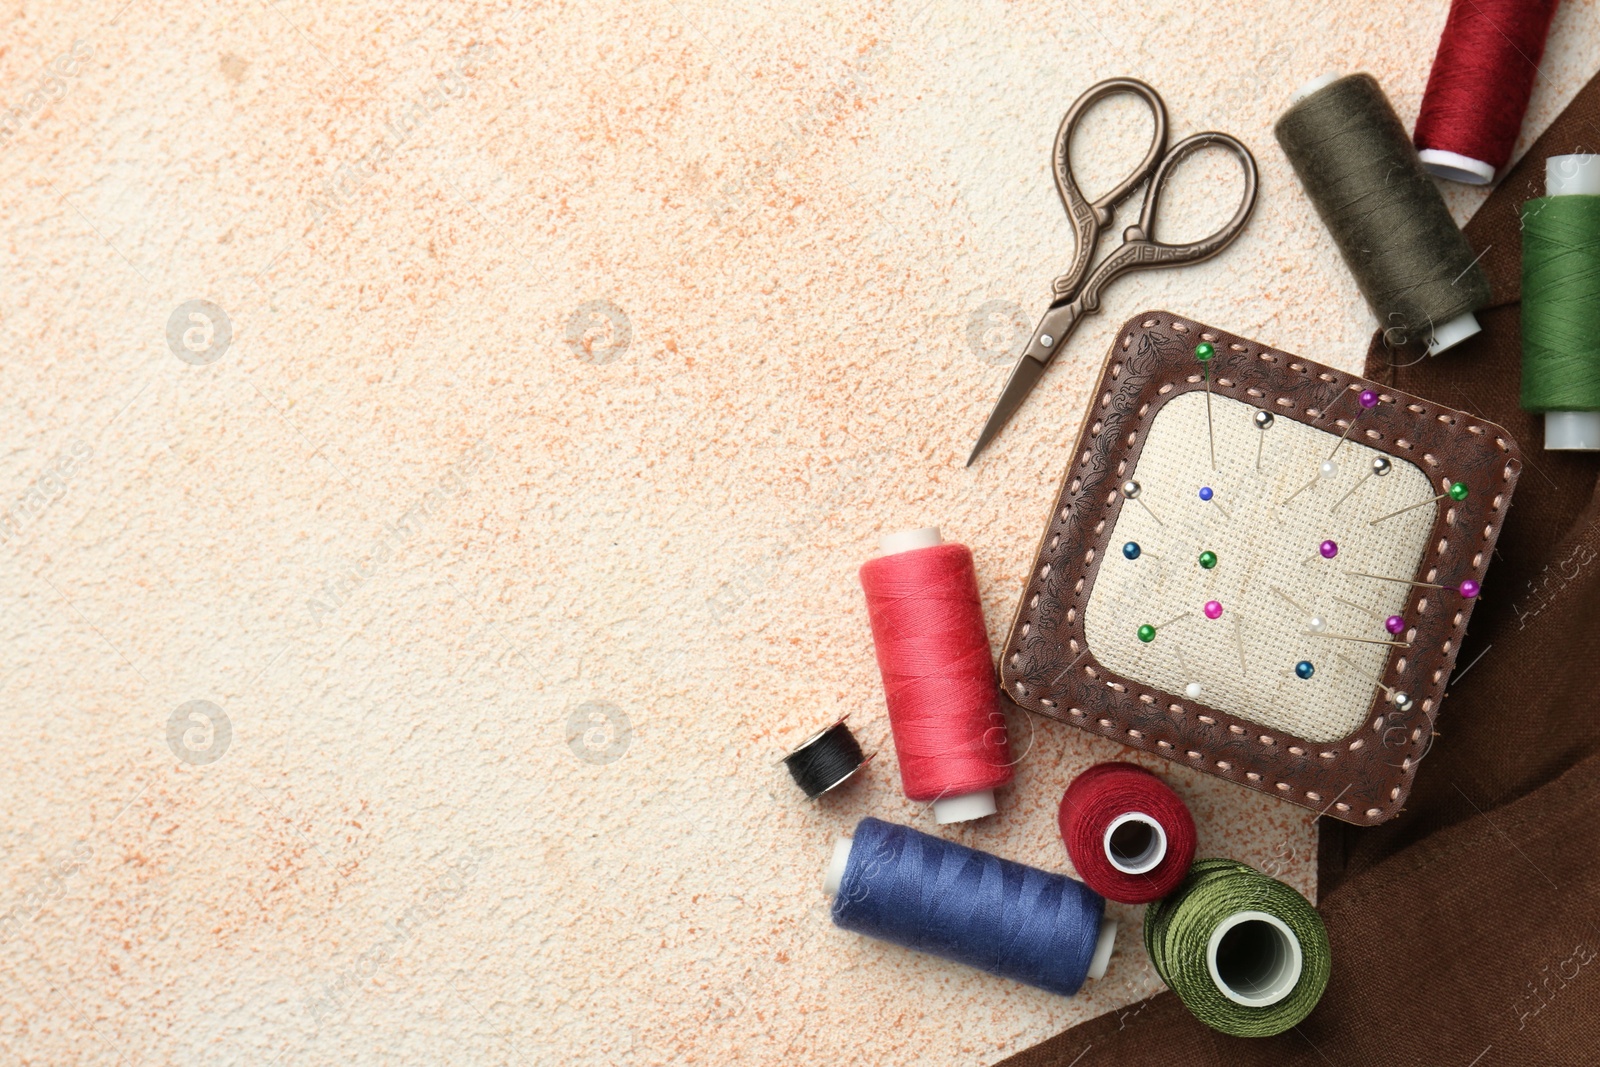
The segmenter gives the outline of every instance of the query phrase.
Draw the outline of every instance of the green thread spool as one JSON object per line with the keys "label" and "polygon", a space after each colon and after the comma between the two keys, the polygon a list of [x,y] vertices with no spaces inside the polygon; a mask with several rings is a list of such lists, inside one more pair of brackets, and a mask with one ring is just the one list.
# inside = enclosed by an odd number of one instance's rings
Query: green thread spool
{"label": "green thread spool", "polygon": [[1196,862],[1176,893],[1147,907],[1143,940],[1157,973],[1200,1021],[1220,1032],[1236,1036],[1272,1036],[1298,1024],[1311,1012],[1324,992],[1331,972],[1331,952],[1322,920],[1307,900],[1291,887],[1231,859],[1209,859]]}
{"label": "green thread spool", "polygon": [[1546,162],[1546,197],[1528,201],[1522,207],[1522,304],[1521,321],[1523,352],[1521,405],[1525,410],[1544,413],[1546,450],[1600,450],[1600,154],[1550,156]]}
{"label": "green thread spool", "polygon": [[1304,86],[1274,128],[1279,142],[1389,340],[1428,339],[1428,354],[1439,353],[1480,331],[1473,312],[1489,303],[1489,283],[1432,179],[1425,172],[1405,128],[1374,78],[1364,73],[1346,76],[1330,75]]}

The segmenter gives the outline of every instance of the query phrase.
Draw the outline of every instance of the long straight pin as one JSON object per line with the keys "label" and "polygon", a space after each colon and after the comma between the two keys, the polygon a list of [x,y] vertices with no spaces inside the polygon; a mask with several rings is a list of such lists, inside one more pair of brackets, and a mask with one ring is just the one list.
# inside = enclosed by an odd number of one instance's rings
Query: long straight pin
{"label": "long straight pin", "polygon": [[1376,406],[1379,400],[1378,394],[1371,389],[1361,390],[1358,399],[1360,408],[1351,419],[1344,433],[1328,456],[1331,461],[1335,456],[1352,431],[1360,414],[1364,411]]}
{"label": "long straight pin", "polygon": [[1269,588],[1279,596],[1298,610],[1309,615],[1309,609],[1294,600],[1286,593],[1278,587],[1274,585]]}
{"label": "long straight pin", "polygon": [[1320,463],[1317,475],[1298,489],[1279,506],[1285,506],[1291,502],[1304,491],[1320,480],[1330,480],[1337,476],[1339,467],[1331,458]]}
{"label": "long straight pin", "polygon": [[1470,579],[1465,580],[1456,587],[1433,583],[1421,582],[1412,580],[1352,571],[1350,574],[1416,587],[1451,590],[1456,591],[1465,598],[1470,599],[1478,595],[1481,590],[1480,582]]}
{"label": "long straight pin", "polygon": [[1456,482],[1451,484],[1447,491],[1434,497],[1411,505],[1371,521],[1368,526],[1374,526],[1381,522],[1407,512],[1439,501],[1448,498],[1456,502],[1464,500],[1467,496],[1469,491],[1467,486],[1461,482]]}
{"label": "long straight pin", "polygon": [[1184,612],[1168,621],[1156,626],[1147,623],[1140,626],[1137,631],[1138,640],[1147,644],[1154,640],[1159,630],[1171,625],[1188,616],[1191,612]]}
{"label": "long straight pin", "polygon": [[1369,473],[1362,478],[1330,508],[1330,513],[1340,506],[1364,484],[1366,480],[1374,476],[1383,477],[1388,475],[1392,468],[1392,463],[1387,457],[1379,456],[1373,459]]}
{"label": "long straight pin", "polygon": [[1207,342],[1202,342],[1195,347],[1195,356],[1202,365],[1206,389],[1207,416],[1211,463],[1213,470],[1217,470],[1213,424],[1212,417],[1210,363],[1215,354],[1214,346]]}
{"label": "long straight pin", "polygon": [[1256,469],[1258,473],[1261,468],[1262,451],[1264,445],[1265,431],[1271,428],[1276,420],[1271,412],[1264,410],[1258,410],[1253,417],[1255,426],[1261,431],[1258,437],[1258,453],[1256,463]]}
{"label": "long straight pin", "polygon": [[1386,616],[1369,608],[1350,600],[1335,595],[1332,599],[1376,620],[1383,623],[1387,631],[1397,636],[1405,631],[1406,625],[1404,617],[1400,615],[1392,615]]}
{"label": "long straight pin", "polygon": [[1325,540],[1320,543],[1318,552],[1302,562],[1303,566],[1321,559],[1334,559],[1338,553],[1338,544],[1331,540]]}
{"label": "long straight pin", "polygon": [[1124,482],[1120,488],[1122,495],[1127,499],[1137,501],[1159,525],[1164,525],[1157,515],[1139,498],[1142,491],[1140,483],[1131,479]]}
{"label": "long straight pin", "polygon": [[1236,646],[1238,651],[1241,668],[1241,677],[1244,677],[1247,673],[1245,653],[1240,624],[1238,618],[1235,616],[1233,628]]}
{"label": "long straight pin", "polygon": [[1214,491],[1208,485],[1199,489],[1199,496],[1202,501],[1211,502],[1224,516],[1227,520],[1231,522],[1231,516],[1227,510],[1223,508],[1216,500]]}
{"label": "long straight pin", "polygon": [[1411,647],[1409,642],[1391,641],[1365,638],[1308,631],[1307,635],[1331,639],[1389,646],[1403,648]]}

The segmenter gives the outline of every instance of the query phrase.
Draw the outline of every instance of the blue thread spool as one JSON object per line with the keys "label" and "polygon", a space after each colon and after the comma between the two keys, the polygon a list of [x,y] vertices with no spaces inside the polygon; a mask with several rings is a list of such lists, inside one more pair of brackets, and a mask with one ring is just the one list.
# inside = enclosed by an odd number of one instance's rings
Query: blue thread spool
{"label": "blue thread spool", "polygon": [[938,956],[1066,996],[1077,992],[1086,978],[1103,977],[1112,951],[1117,923],[1104,917],[1104,900],[1086,886],[1070,878],[1018,864],[905,827],[866,817],[857,826],[854,838],[837,842],[825,881],[825,890],[835,896],[831,915],[836,926]]}

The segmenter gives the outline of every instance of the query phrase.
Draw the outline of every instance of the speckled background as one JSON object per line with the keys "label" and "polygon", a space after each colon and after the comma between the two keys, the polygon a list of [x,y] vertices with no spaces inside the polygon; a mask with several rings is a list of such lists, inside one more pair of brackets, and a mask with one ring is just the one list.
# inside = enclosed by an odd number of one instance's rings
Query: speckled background
{"label": "speckled background", "polygon": [[[864,814],[929,824],[899,793],[855,569],[884,530],[931,522],[975,548],[991,632],[998,642],[1109,337],[1133,311],[1160,306],[1353,370],[1373,324],[1271,138],[1270,125],[1293,86],[1330,68],[1372,70],[1414,118],[1446,3],[908,3],[419,5],[113,1],[101,4],[9,3],[0,46],[0,196],[3,200],[0,393],[0,700],[5,728],[0,856],[0,1048],[17,1063],[986,1063],[1156,988],[1135,938],[1125,938],[1108,978],[1065,1000],[833,930],[819,879],[830,841]],[[1091,81],[1130,72],[1153,81],[1169,100],[1175,136],[1217,126],[1254,145],[1262,167],[1262,201],[1244,238],[1213,263],[1119,283],[1006,434],[971,471],[961,461],[1071,244],[1046,166],[1060,112]],[[1066,727],[1016,720],[1021,769],[996,818],[951,834],[1008,857],[1063,868],[1054,805],[1073,773],[1118,751]],[[1299,810],[1163,765],[1196,810],[1203,845],[1313,885],[1314,827]],[[802,802],[775,760],[842,711],[880,755],[863,780],[818,806]],[[1597,3],[1572,0],[1561,9],[1526,130],[1547,123],[1600,61]],[[1111,111],[1085,131],[1104,148],[1084,169],[1104,178],[1139,151]],[[1203,159],[1167,212],[1175,234],[1206,223]],[[1450,192],[1463,218],[1483,194]]]}

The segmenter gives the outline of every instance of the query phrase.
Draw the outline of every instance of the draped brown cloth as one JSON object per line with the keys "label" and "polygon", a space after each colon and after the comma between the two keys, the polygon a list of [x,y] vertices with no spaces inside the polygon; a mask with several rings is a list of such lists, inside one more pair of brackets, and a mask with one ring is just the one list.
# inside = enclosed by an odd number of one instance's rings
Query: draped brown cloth
{"label": "draped brown cloth", "polygon": [[1544,452],[1542,418],[1520,411],[1520,204],[1543,193],[1546,156],[1600,149],[1599,75],[1580,92],[1464,228],[1492,282],[1493,304],[1478,314],[1484,333],[1433,359],[1411,346],[1392,351],[1376,337],[1367,355],[1366,376],[1501,424],[1521,443],[1526,463],[1428,751],[1403,814],[1380,827],[1360,828],[1324,818],[1320,825],[1319,902],[1333,949],[1333,978],[1318,1008],[1299,1026],[1274,1038],[1241,1039],[1215,1033],[1194,1019],[1170,991],[1081,1025],[1003,1061],[1006,1067],[1256,1067],[1395,1065],[1462,1067],[1600,1065],[1600,494],[1600,454]]}

